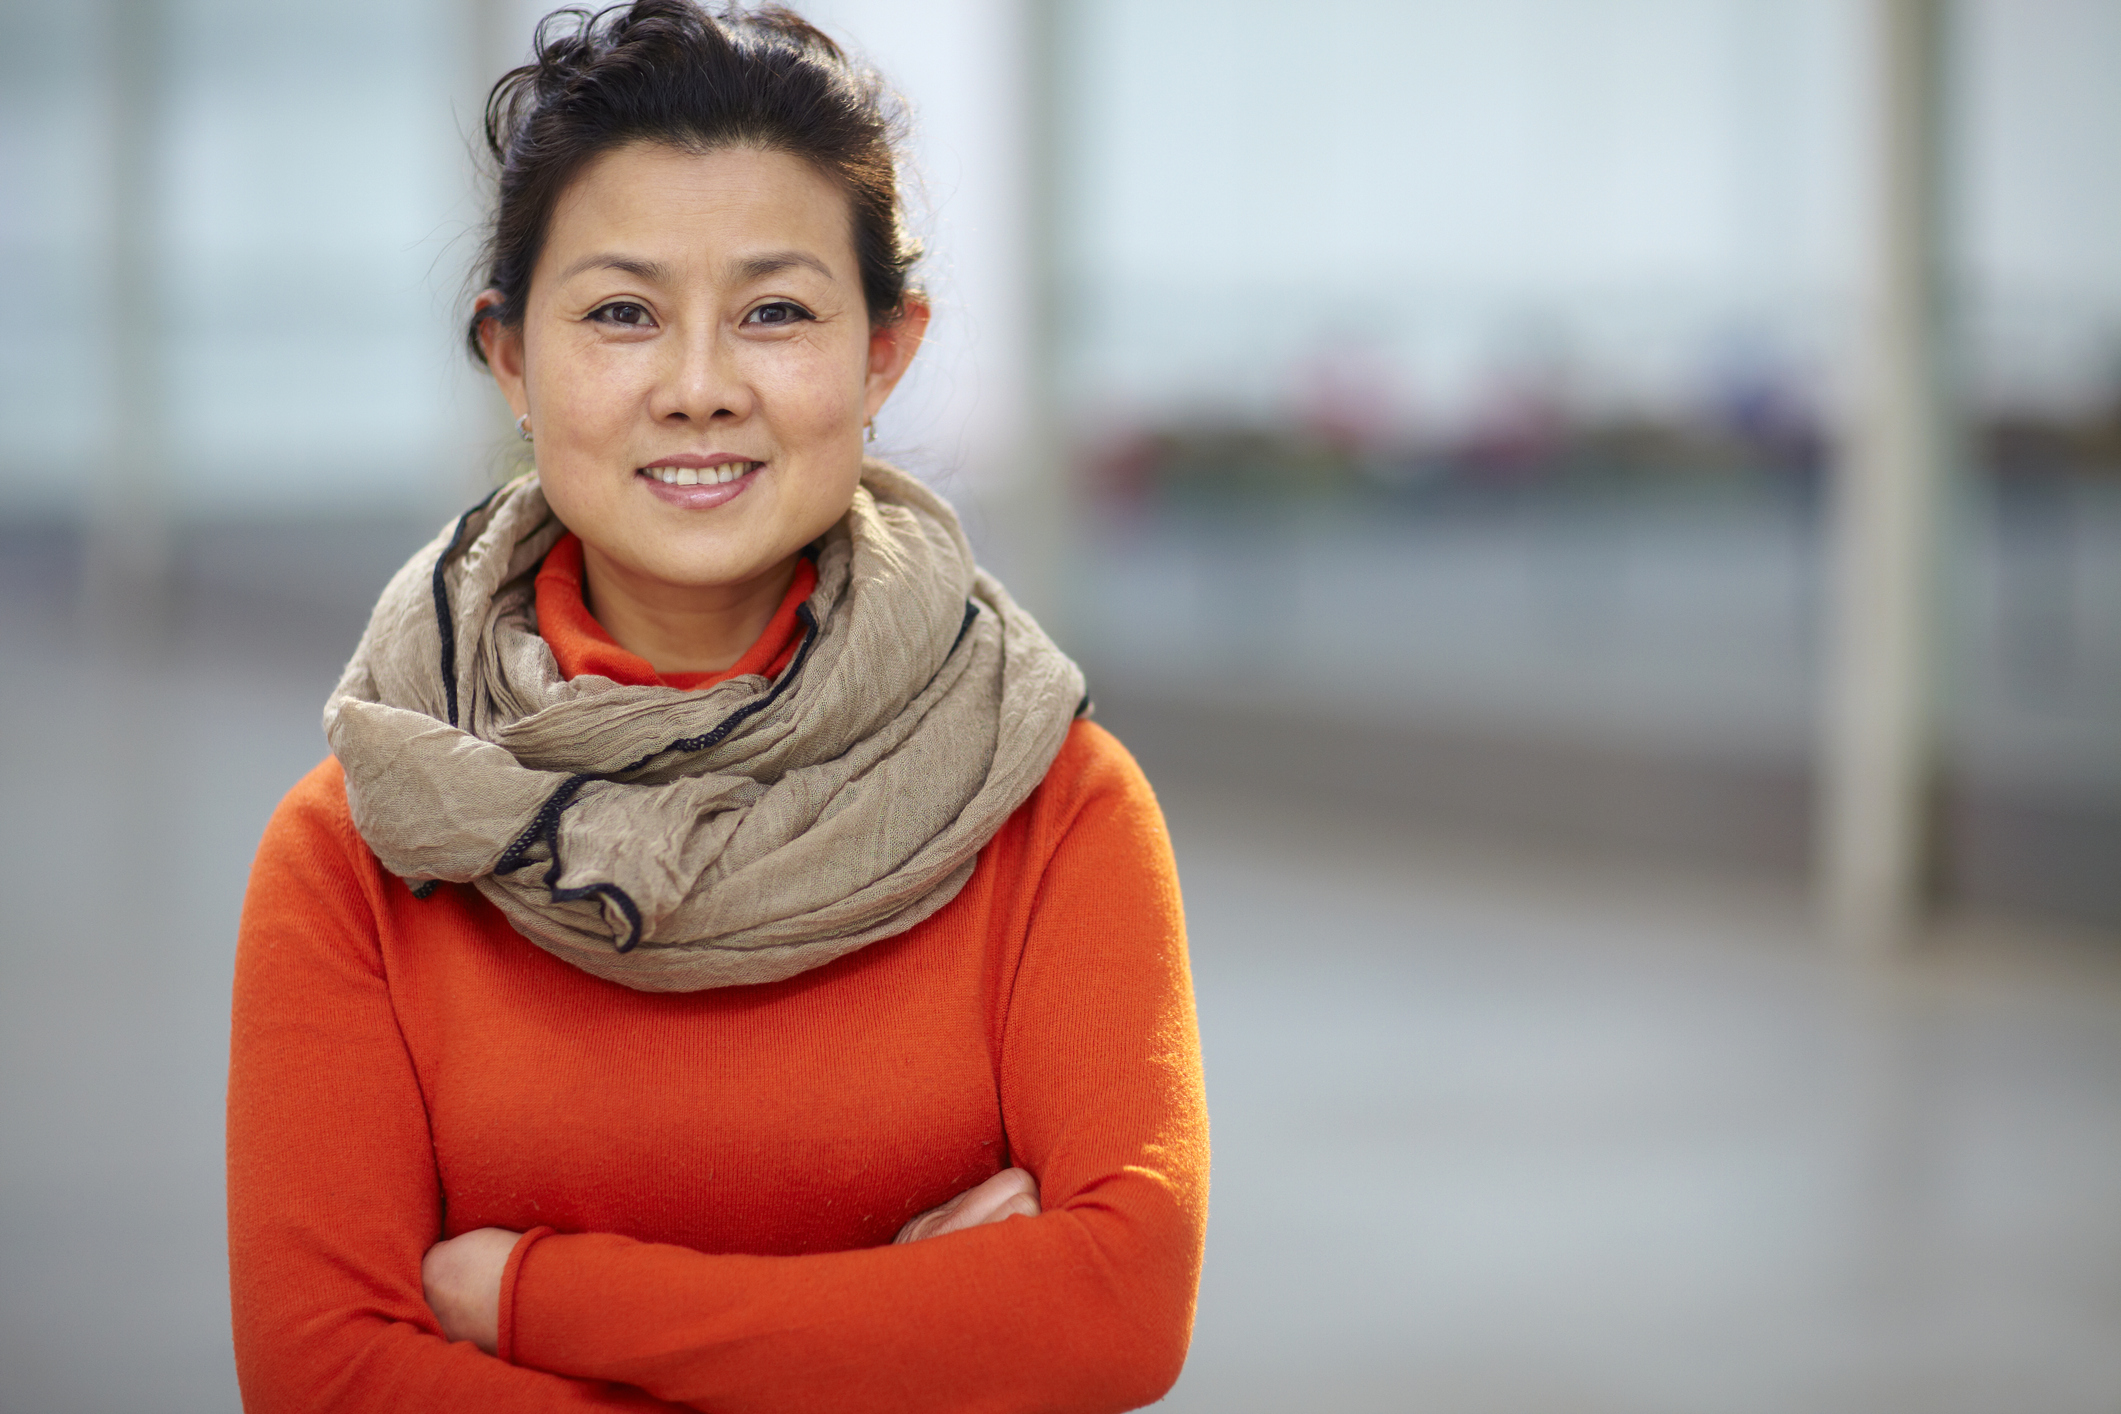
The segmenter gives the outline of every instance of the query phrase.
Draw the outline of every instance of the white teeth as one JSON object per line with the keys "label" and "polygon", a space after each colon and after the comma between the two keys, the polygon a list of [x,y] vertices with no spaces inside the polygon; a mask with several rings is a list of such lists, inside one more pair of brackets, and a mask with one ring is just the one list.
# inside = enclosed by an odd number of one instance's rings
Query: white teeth
{"label": "white teeth", "polygon": [[758,469],[763,464],[756,461],[740,461],[709,468],[667,467],[644,468],[645,473],[668,485],[684,486],[701,485],[718,485],[733,482]]}

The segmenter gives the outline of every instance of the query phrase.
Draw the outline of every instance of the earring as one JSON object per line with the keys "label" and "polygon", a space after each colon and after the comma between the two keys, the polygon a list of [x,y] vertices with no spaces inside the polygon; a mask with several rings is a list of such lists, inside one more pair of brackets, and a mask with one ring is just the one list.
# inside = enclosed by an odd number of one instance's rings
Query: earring
{"label": "earring", "polygon": [[873,419],[865,423],[865,434],[864,439],[865,443],[873,443],[877,440]]}
{"label": "earring", "polygon": [[516,425],[521,439],[527,442],[534,440],[528,426],[528,414],[526,413],[516,419]]}

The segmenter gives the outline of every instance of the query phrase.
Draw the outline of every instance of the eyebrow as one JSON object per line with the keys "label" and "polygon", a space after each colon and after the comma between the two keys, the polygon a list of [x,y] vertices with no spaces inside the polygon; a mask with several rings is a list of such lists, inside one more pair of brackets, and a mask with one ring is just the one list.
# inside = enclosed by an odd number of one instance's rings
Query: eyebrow
{"label": "eyebrow", "polygon": [[669,283],[671,273],[663,263],[607,253],[587,255],[572,264],[559,276],[562,282],[588,270],[599,268],[616,270],[653,283]]}
{"label": "eyebrow", "polygon": [[[668,284],[672,279],[670,269],[660,262],[635,258],[612,253],[597,253],[583,257],[567,267],[560,277],[564,281],[591,269],[612,269],[653,283]],[[761,255],[744,261],[735,267],[740,282],[749,283],[791,268],[807,268],[830,280],[832,272],[822,261],[802,251],[788,250]]]}
{"label": "eyebrow", "polygon": [[802,251],[788,250],[759,256],[745,261],[737,266],[737,272],[743,282],[747,283],[796,267],[807,268],[828,279],[832,278],[832,272],[822,261]]}

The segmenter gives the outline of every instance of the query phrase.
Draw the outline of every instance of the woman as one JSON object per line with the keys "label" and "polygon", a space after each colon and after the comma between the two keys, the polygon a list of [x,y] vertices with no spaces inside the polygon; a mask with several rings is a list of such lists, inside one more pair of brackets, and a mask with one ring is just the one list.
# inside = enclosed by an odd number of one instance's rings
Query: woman
{"label": "woman", "polygon": [[817,31],[783,11],[713,19],[685,0],[649,1],[541,27],[536,61],[501,82],[488,109],[500,194],[471,338],[531,440],[537,469],[467,513],[394,578],[325,713],[333,755],[290,792],[260,844],[239,942],[229,1119],[230,1240],[238,1370],[250,1409],[1121,1409],[1160,1398],[1184,1361],[1205,1221],[1206,1127],[1176,877],[1154,798],[1124,750],[1085,719],[1080,673],[974,564],[950,509],[914,481],[862,456],[863,432],[914,357],[925,328],[878,90]]}

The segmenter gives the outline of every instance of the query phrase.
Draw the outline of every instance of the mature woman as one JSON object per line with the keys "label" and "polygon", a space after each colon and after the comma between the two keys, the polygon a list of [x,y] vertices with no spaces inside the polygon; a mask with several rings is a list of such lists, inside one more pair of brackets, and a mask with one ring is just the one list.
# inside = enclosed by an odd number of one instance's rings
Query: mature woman
{"label": "mature woman", "polygon": [[1206,1128],[1177,884],[1157,805],[1128,755],[1087,719],[1080,673],[973,560],[949,507],[913,480],[863,456],[864,431],[914,357],[925,327],[878,89],[817,31],[780,10],[712,19],[687,0],[649,0],[541,27],[537,60],[500,83],[488,111],[500,192],[471,339],[532,440],[536,469],[465,514],[393,579],[325,712],[332,755],[288,794],[262,841],[241,926],[229,1115],[230,1234],[237,1362],[250,1409],[1119,1410],[1167,1390],[1186,1353],[1205,1220]]}

